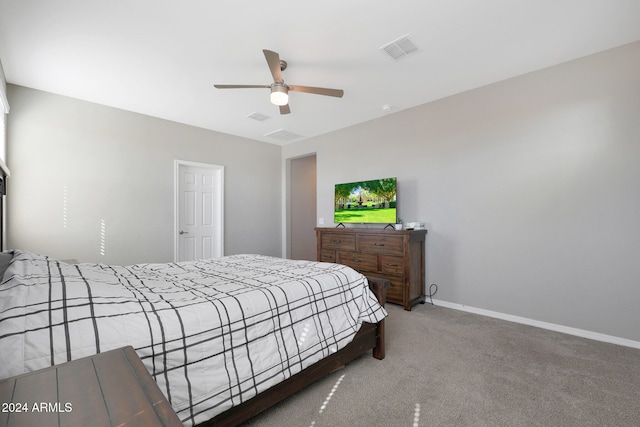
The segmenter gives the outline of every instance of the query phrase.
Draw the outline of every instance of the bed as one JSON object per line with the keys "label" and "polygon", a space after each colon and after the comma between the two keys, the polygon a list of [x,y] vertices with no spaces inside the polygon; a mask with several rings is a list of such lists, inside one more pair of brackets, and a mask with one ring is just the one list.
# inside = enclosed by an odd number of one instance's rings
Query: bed
{"label": "bed", "polygon": [[0,269],[5,269],[0,289],[0,379],[6,378],[131,344],[180,419],[186,426],[202,424],[236,425],[372,348],[375,357],[384,358],[384,283],[365,277],[348,267],[339,264],[289,260],[258,255],[236,255],[213,259],[176,263],[118,266],[99,264],[70,264],[31,252],[16,250],[1,254]]}

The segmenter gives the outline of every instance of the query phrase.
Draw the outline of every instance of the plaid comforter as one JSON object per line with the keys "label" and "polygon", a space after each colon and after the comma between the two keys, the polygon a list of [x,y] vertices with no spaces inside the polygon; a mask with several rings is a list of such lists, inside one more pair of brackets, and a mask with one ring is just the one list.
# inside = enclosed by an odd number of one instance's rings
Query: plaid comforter
{"label": "plaid comforter", "polygon": [[256,255],[241,255],[179,263],[115,266],[99,264],[70,264],[17,249],[0,285],[0,379],[131,344],[185,425],[202,422],[252,397],[349,344],[363,321],[374,323],[384,318],[386,313],[369,290],[365,277],[348,267],[337,264],[289,260]]}

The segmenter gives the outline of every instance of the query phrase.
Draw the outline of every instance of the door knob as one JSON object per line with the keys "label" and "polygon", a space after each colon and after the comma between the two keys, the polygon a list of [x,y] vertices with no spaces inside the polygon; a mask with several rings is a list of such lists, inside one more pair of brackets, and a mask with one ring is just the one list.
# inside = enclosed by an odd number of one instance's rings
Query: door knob
{"label": "door knob", "polygon": [[188,234],[188,232],[182,230],[181,229],[179,233],[180,235],[184,234]]}

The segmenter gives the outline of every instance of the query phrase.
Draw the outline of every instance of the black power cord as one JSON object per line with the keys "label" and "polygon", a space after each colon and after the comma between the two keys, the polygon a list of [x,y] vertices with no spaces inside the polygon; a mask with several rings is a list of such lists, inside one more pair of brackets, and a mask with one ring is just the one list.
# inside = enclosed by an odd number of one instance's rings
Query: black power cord
{"label": "black power cord", "polygon": [[434,303],[433,305],[432,295],[433,296],[437,293],[438,287],[434,282],[433,284],[431,284],[429,288],[429,293],[425,296],[429,297],[430,302],[433,307]]}

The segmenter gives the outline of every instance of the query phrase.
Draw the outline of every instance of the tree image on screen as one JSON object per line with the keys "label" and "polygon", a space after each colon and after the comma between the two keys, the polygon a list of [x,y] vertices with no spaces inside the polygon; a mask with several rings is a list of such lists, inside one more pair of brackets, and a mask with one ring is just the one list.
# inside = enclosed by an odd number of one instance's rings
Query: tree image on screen
{"label": "tree image on screen", "polygon": [[334,223],[396,223],[396,178],[381,179],[341,184],[335,184],[335,200]]}

